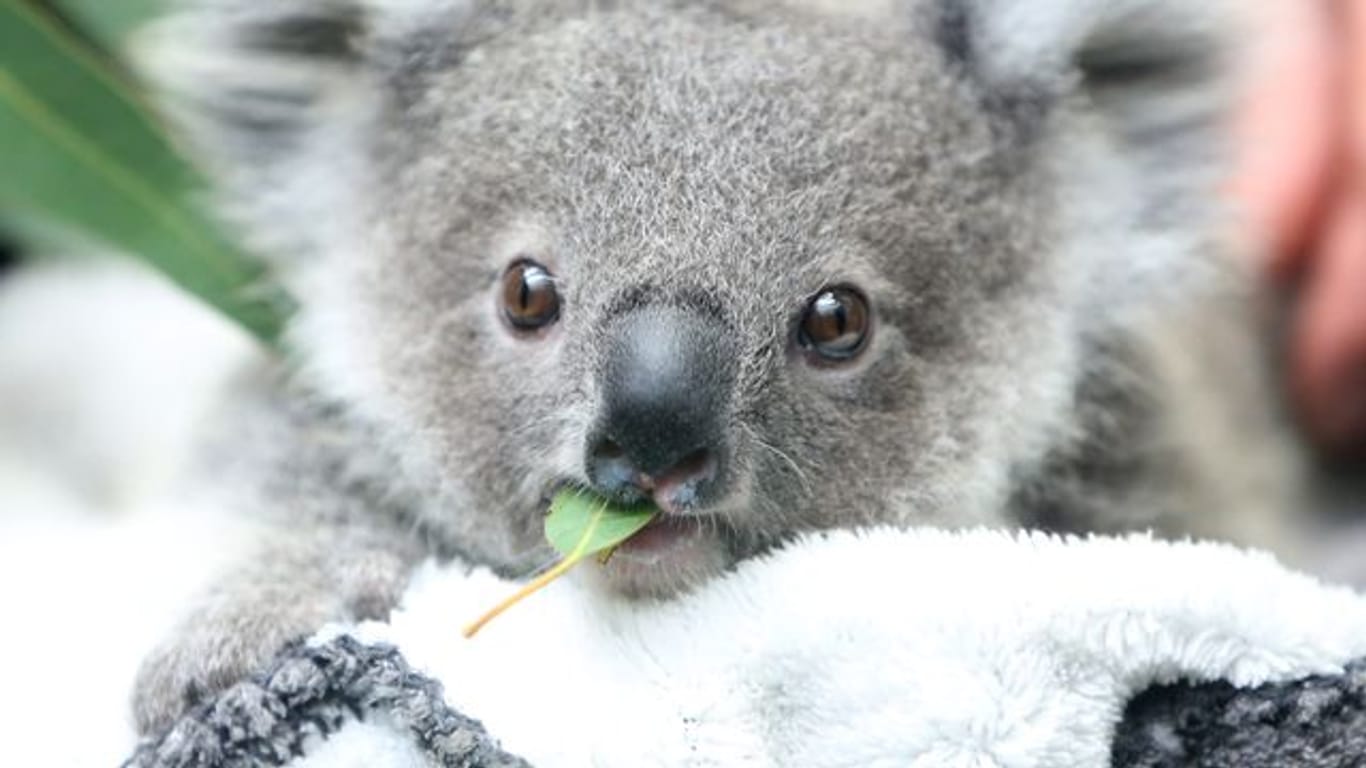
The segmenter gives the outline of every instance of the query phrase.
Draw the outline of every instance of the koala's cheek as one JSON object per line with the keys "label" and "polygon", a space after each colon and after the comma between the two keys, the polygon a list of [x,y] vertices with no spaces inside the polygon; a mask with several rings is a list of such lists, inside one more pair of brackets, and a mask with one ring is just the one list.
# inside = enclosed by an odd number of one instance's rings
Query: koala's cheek
{"label": "koala's cheek", "polygon": [[765,433],[744,443],[752,464],[753,500],[751,506],[757,518],[769,514],[777,521],[795,521],[807,528],[828,528],[850,523],[851,517],[881,520],[876,509],[885,495],[885,487],[910,475],[922,451],[914,450],[919,433],[913,399],[897,395],[898,404],[911,403],[902,408],[884,409],[886,402],[869,400],[802,392],[768,415]]}

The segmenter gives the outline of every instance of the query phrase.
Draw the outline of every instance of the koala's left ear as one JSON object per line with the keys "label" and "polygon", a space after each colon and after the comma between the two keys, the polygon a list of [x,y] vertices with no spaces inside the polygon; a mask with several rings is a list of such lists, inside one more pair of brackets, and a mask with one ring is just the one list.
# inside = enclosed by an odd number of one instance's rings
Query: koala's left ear
{"label": "koala's left ear", "polygon": [[1227,220],[1219,192],[1232,158],[1230,130],[1235,103],[1240,15],[1224,0],[915,0],[948,61],[1000,126],[1002,143],[1012,157],[1020,147],[1039,146],[1055,163],[1089,165],[1067,177],[1081,186],[1069,205],[1069,215],[1087,232],[1126,232],[1125,249],[1094,243],[1078,261],[1090,268],[1087,317],[1119,317],[1125,307],[1149,306],[1136,298],[1179,294],[1171,278],[1174,263],[1186,277],[1212,266],[1199,274],[1218,279],[1215,259],[1193,259],[1191,254],[1217,248]]}
{"label": "koala's left ear", "polygon": [[1147,154],[1168,163],[1193,148],[1186,143],[1212,140],[1230,108],[1228,86],[1236,18],[1224,0],[931,0],[931,20],[937,37],[950,59],[980,84],[990,105],[1025,132],[1063,100],[1081,99],[1101,117],[1126,150]]}

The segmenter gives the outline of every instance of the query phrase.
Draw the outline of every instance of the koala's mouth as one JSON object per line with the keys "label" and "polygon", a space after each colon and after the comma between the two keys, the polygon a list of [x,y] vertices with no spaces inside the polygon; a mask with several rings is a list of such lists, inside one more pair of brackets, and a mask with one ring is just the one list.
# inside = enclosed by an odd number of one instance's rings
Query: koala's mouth
{"label": "koala's mouth", "polygon": [[[671,506],[659,503],[658,499],[652,499],[660,510],[659,515],[644,528],[618,547],[613,559],[621,555],[628,559],[648,560],[661,558],[672,549],[684,546],[693,541],[708,538],[724,543],[734,537],[723,515],[712,513],[682,512]],[[561,480],[551,484],[542,498],[542,506],[547,509],[555,495],[564,489],[582,488],[581,484],[572,480]],[[661,488],[669,487],[661,483]]]}
{"label": "koala's mouth", "polygon": [[[743,533],[732,522],[731,515],[739,511],[724,505],[721,509],[685,511],[663,509],[656,519],[618,547],[604,566],[589,568],[612,591],[629,597],[668,598],[688,591],[721,574],[759,550],[757,538]],[[572,479],[553,483],[546,496],[547,502],[559,489],[582,486]]]}
{"label": "koala's mouth", "polygon": [[674,548],[687,546],[691,542],[710,534],[720,534],[719,522],[715,517],[692,516],[676,516],[665,513],[659,516],[638,533],[619,546],[614,557],[621,556],[630,559],[647,559],[665,556]]}
{"label": "koala's mouth", "polygon": [[726,534],[727,528],[719,517],[695,515],[678,516],[664,514],[619,547],[603,567],[595,570],[611,590],[630,597],[667,598],[687,591],[726,570],[734,562],[730,537]]}
{"label": "koala's mouth", "polygon": [[[664,511],[642,530],[620,545],[602,567],[594,563],[582,569],[610,591],[631,598],[669,598],[687,591],[724,572],[735,564],[740,536],[723,513],[710,511],[675,514]],[[556,484],[562,487],[576,485],[572,483]]]}

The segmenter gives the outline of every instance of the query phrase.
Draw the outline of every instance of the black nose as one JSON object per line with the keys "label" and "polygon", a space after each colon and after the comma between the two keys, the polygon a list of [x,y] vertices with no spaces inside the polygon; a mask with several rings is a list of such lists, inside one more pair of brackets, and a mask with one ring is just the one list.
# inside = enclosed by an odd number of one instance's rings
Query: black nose
{"label": "black nose", "polygon": [[633,310],[610,326],[602,375],[602,417],[588,447],[588,476],[598,490],[616,498],[652,497],[667,511],[682,511],[702,503],[717,492],[725,474],[725,431],[737,363],[734,343],[727,327],[720,321],[698,310],[659,306]]}

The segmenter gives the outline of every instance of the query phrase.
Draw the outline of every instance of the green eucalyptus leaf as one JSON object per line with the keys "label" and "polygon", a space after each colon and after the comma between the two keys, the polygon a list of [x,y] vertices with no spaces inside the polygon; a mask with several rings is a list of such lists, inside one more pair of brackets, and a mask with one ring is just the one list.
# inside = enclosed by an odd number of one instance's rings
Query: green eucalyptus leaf
{"label": "green eucalyptus leaf", "polygon": [[61,225],[148,262],[187,290],[234,318],[263,341],[274,341],[288,307],[287,299],[269,283],[263,267],[237,251],[192,199],[202,186],[195,171],[177,154],[127,74],[33,0],[0,0],[0,197],[0,205],[13,216],[27,216],[48,225]]}
{"label": "green eucalyptus leaf", "polygon": [[585,491],[568,489],[556,494],[545,522],[545,535],[550,544],[566,558],[579,559],[615,548],[645,527],[658,513],[657,508],[648,503],[626,506],[615,505]]}
{"label": "green eucalyptus leaf", "polygon": [[658,509],[648,503],[630,506],[619,506],[581,490],[565,489],[556,494],[545,522],[545,531],[548,541],[564,556],[562,560],[464,628],[463,635],[468,639],[477,634],[482,628],[509,608],[558,579],[586,558],[601,553],[604,559],[621,544],[644,528],[658,513]]}

